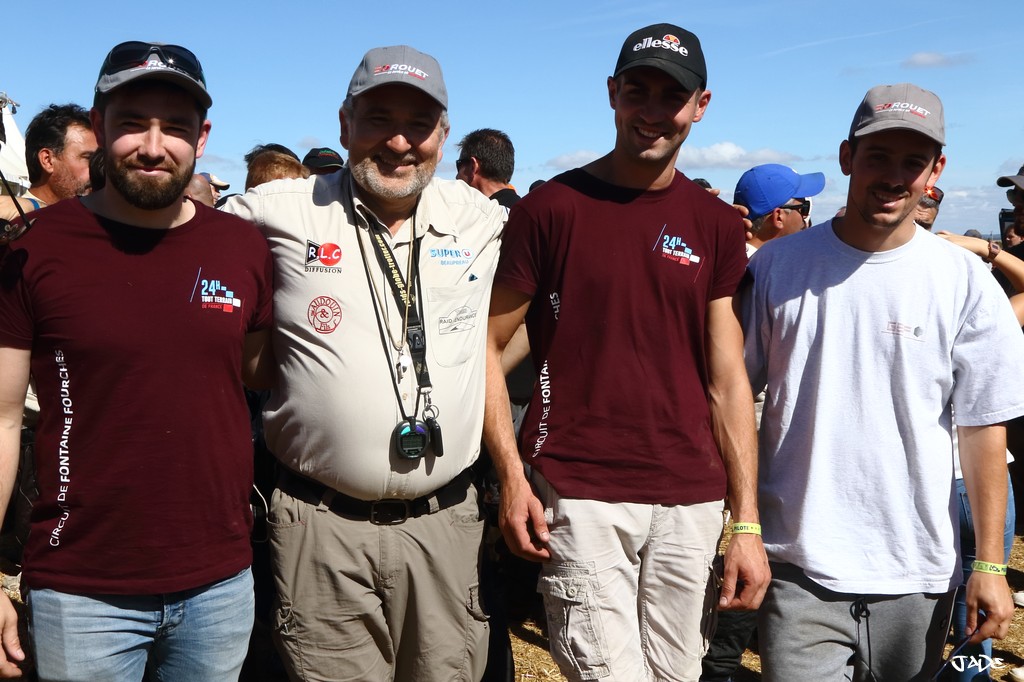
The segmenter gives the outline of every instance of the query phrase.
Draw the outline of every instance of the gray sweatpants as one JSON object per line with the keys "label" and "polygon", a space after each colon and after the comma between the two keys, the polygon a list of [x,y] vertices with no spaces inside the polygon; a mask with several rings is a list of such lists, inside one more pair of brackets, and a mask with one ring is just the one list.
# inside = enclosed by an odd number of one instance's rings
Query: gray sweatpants
{"label": "gray sweatpants", "polygon": [[772,582],[759,612],[759,641],[764,682],[830,682],[844,680],[863,682],[915,682],[928,680],[939,666],[949,626],[954,591],[943,594],[862,595],[833,592],[813,582],[796,565],[771,563]]}

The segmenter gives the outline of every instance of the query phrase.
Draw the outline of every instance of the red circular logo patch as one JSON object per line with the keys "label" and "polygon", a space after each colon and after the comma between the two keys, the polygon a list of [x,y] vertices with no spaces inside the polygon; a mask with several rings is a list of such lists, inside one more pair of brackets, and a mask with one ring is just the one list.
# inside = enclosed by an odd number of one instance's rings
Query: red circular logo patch
{"label": "red circular logo patch", "polygon": [[342,251],[338,245],[331,243],[327,243],[320,246],[317,255],[318,260],[325,266],[333,266],[340,262],[342,255]]}
{"label": "red circular logo patch", "polygon": [[323,334],[328,334],[334,331],[340,324],[342,317],[342,311],[340,305],[332,298],[325,296],[318,296],[310,303],[307,313],[308,320],[316,332]]}

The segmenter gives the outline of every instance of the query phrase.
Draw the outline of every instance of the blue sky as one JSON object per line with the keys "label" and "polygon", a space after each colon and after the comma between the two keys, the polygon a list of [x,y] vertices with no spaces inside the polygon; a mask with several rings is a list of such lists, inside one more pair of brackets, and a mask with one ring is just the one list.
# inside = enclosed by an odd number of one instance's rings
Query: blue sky
{"label": "blue sky", "polygon": [[677,24],[699,35],[707,58],[712,99],[705,120],[695,125],[677,165],[691,177],[706,177],[729,198],[741,172],[762,162],[786,163],[801,172],[824,171],[826,190],[815,201],[815,221],[825,219],[845,203],[846,181],[838,169],[837,149],[866,90],[875,84],[911,81],[937,93],[945,104],[948,167],[938,185],[947,193],[936,229],[995,231],[999,209],[1010,206],[994,180],[1024,165],[1024,102],[1019,55],[1024,27],[1024,4],[1018,0],[903,2],[823,2],[816,0],[685,2],[523,0],[513,3],[294,1],[286,8],[279,2],[47,2],[44,18],[30,2],[5,2],[0,8],[7,37],[0,88],[21,105],[16,119],[22,130],[43,105],[60,100],[90,104],[97,71],[108,48],[126,39],[179,43],[195,51],[204,65],[213,100],[211,141],[198,169],[212,171],[240,190],[244,179],[243,153],[259,142],[282,142],[302,156],[310,147],[324,145],[339,149],[337,110],[355,66],[369,47],[407,43],[438,58],[449,90],[452,130],[438,174],[454,178],[457,140],[476,127],[505,129],[517,148],[517,170],[512,182],[524,193],[530,183],[596,158],[611,149],[615,133],[605,85],[625,36],[639,27],[663,21]]}

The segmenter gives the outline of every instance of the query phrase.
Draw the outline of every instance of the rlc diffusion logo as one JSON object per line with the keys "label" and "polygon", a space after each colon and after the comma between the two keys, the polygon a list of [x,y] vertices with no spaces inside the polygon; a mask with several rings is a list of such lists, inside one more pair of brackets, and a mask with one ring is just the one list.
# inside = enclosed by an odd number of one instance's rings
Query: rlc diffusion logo
{"label": "rlc diffusion logo", "polygon": [[694,254],[692,250],[684,241],[682,237],[664,234],[668,224],[665,224],[652,250],[657,250],[660,245],[662,257],[683,265],[698,264],[702,258]]}
{"label": "rlc diffusion logo", "polygon": [[306,240],[305,272],[322,272],[341,273],[340,263],[342,256],[341,248],[337,244],[331,243],[319,244]]}
{"label": "rlc diffusion logo", "polygon": [[447,315],[439,317],[439,333],[443,335],[468,331],[476,326],[476,319],[478,315],[478,311],[465,306],[460,306]]}
{"label": "rlc diffusion logo", "polygon": [[317,333],[324,334],[332,333],[340,324],[342,317],[342,310],[337,301],[330,297],[324,296],[318,296],[310,302],[307,312],[307,317],[311,325]]}

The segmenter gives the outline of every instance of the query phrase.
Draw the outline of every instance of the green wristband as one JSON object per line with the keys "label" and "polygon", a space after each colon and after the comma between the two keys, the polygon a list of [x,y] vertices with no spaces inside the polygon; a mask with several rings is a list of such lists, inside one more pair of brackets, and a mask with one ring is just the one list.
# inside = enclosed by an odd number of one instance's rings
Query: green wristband
{"label": "green wristband", "polygon": [[977,572],[1004,576],[1007,574],[1007,564],[998,564],[975,560],[972,564],[972,571]]}
{"label": "green wristband", "polygon": [[[731,528],[733,534],[752,534],[761,535],[762,531],[760,523],[734,523]],[[1005,567],[1004,572],[1005,574]]]}

